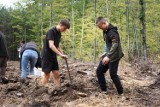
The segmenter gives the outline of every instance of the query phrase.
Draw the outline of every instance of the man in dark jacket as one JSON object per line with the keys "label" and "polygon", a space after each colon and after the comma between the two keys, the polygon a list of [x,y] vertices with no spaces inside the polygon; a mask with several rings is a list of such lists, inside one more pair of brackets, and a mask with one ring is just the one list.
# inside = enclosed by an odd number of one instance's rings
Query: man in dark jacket
{"label": "man in dark jacket", "polygon": [[7,64],[7,61],[9,57],[7,46],[7,43],[4,35],[0,30],[0,83],[1,83],[6,79],[5,76]]}
{"label": "man in dark jacket", "polygon": [[118,30],[117,32],[117,27],[112,26],[111,24],[106,21],[103,17],[99,17],[96,22],[97,26],[102,30],[103,30],[104,34],[104,40],[105,40],[108,51],[108,52],[100,56],[102,56],[102,57],[98,67],[96,71],[97,77],[98,77],[98,81],[102,91],[106,92],[107,91],[106,82],[104,74],[109,69],[110,76],[114,83],[118,92],[118,94],[122,94],[123,92],[123,88],[120,81],[118,76],[117,74],[119,62],[120,60],[124,55],[122,51],[119,35]]}

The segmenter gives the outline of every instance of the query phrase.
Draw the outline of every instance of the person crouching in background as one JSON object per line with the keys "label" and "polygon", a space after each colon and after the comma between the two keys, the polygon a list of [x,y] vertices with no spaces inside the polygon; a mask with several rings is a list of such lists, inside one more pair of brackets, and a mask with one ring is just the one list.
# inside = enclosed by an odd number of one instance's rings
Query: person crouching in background
{"label": "person crouching in background", "polygon": [[29,75],[34,75],[34,68],[38,60],[39,54],[36,43],[32,41],[27,43],[22,47],[20,54],[21,52],[21,66],[22,68],[21,79],[25,79],[27,75],[27,67],[29,62],[30,64]]}
{"label": "person crouching in background", "polygon": [[21,53],[20,55],[21,50],[25,43],[25,41],[21,41],[18,49],[17,48],[18,53],[18,57],[20,62],[19,61],[20,65],[20,69],[22,72],[21,61]]}

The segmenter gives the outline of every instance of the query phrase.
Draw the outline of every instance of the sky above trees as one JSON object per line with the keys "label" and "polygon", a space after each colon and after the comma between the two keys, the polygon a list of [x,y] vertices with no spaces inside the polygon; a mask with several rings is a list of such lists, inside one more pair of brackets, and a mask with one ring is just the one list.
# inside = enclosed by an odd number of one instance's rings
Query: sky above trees
{"label": "sky above trees", "polygon": [[0,0],[0,4],[1,4],[7,7],[13,6],[14,3],[18,1],[19,0]]}

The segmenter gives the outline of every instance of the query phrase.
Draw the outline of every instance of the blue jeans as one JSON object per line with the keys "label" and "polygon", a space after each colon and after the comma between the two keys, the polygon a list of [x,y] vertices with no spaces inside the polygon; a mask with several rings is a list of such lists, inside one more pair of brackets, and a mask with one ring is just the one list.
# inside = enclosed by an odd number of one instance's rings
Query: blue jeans
{"label": "blue jeans", "polygon": [[38,55],[36,51],[32,50],[28,50],[30,49],[26,50],[23,52],[21,64],[22,68],[22,71],[21,78],[26,78],[27,67],[29,62],[30,62],[30,66],[29,69],[30,67],[29,74],[30,75],[34,75],[34,67],[37,61],[38,57]]}

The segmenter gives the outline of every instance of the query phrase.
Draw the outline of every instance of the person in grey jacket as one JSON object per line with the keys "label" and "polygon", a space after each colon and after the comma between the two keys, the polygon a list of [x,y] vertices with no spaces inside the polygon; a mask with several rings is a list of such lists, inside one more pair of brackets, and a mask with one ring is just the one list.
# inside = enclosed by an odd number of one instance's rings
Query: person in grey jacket
{"label": "person in grey jacket", "polygon": [[0,30],[0,83],[4,83],[5,79],[6,80],[5,76],[7,64],[7,61],[9,57],[7,46],[7,43],[4,35]]}
{"label": "person in grey jacket", "polygon": [[27,67],[29,62],[30,62],[30,66],[29,69],[30,67],[29,71],[29,75],[34,75],[34,68],[37,62],[38,56],[39,55],[36,43],[34,42],[29,42],[25,44],[22,48],[20,54],[21,52],[21,65],[22,69],[21,78],[24,79],[25,79],[27,74],[26,75],[27,71]]}

